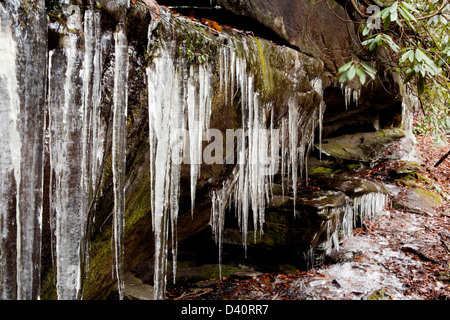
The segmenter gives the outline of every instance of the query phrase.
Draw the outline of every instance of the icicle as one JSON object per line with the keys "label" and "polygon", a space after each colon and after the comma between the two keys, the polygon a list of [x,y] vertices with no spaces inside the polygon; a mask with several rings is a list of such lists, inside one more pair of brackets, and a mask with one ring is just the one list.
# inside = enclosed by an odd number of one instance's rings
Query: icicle
{"label": "icicle", "polygon": [[[20,242],[17,238],[20,233],[20,225],[17,220],[19,213],[20,181],[21,143],[18,124],[18,120],[20,112],[20,102],[18,90],[17,73],[16,67],[17,47],[12,35],[12,31],[10,25],[13,22],[7,18],[0,26],[0,67],[0,142],[0,170],[1,175],[0,204],[0,209],[1,219],[0,224],[1,230],[0,257],[1,299],[16,299],[17,295],[16,278],[20,276],[21,270],[16,270],[16,256],[19,261],[21,253]],[[7,243],[17,243],[18,248],[13,248]]]}
{"label": "icicle", "polygon": [[388,198],[386,194],[372,192],[353,199],[354,218],[356,221],[356,216],[360,216],[361,225],[365,219],[372,220],[375,216],[375,214],[384,210],[386,206]]}
{"label": "icicle", "polygon": [[293,189],[293,203],[294,201],[293,210],[294,216],[296,215],[296,211],[295,206],[296,206],[297,186],[297,179],[298,157],[299,153],[303,150],[299,149],[298,132],[299,118],[297,106],[295,104],[291,99],[288,104],[289,106],[289,130],[288,128],[289,136],[289,148],[291,168],[291,173]]}
{"label": "icicle", "polygon": [[178,79],[172,59],[170,51],[163,50],[161,56],[153,62],[153,65],[147,69],[149,92],[148,96],[149,100],[149,110],[151,173],[152,220],[155,237],[155,273],[154,277],[155,289],[155,299],[164,299],[166,282],[167,239],[169,199],[169,187],[173,188],[174,184],[170,182],[170,136],[171,112],[173,108],[180,107],[172,100],[177,98],[177,94],[171,94],[178,92]]}
{"label": "icicle", "polygon": [[[43,160],[45,113],[45,73],[47,56],[46,39],[46,15],[43,1],[34,1],[33,6],[29,8],[29,4],[24,1],[13,1],[9,0],[0,2],[0,111],[1,115],[0,136],[0,220],[0,298],[9,299],[38,299],[40,287],[40,271],[43,183]],[[22,11],[26,7],[28,24],[22,23]]]}
{"label": "icicle", "polygon": [[124,282],[123,278],[124,268],[124,259],[123,261],[124,249],[123,244],[125,213],[125,188],[126,148],[126,128],[128,96],[128,51],[126,35],[122,25],[119,25],[118,30],[114,33],[115,45],[114,93],[113,98],[114,102],[113,111],[113,130],[112,153],[112,160],[114,200],[113,231],[115,269],[118,282],[119,294],[119,298],[123,300],[124,290]]}
{"label": "icicle", "polygon": [[219,248],[219,278],[222,278],[222,270],[221,266],[222,262],[222,253],[223,235],[223,231],[225,219],[225,211],[227,204],[226,199],[226,191],[228,191],[224,188],[216,192],[217,191],[213,191],[211,196],[212,206],[210,221],[212,228],[213,235],[215,236],[215,241]]}
{"label": "icicle", "polygon": [[344,95],[345,105],[346,109],[349,107],[352,102],[358,105],[361,92],[361,89],[359,88],[353,88],[349,85],[347,85],[341,84],[341,88]]}
{"label": "icicle", "polygon": [[355,228],[355,218],[354,220],[355,215],[354,213],[353,206],[349,204],[346,204],[344,208],[344,215],[342,220],[341,229],[343,231],[343,235],[346,237],[350,237],[353,233],[353,229]]}
{"label": "icicle", "polygon": [[196,188],[198,179],[200,175],[200,169],[202,161],[202,145],[203,141],[206,137],[206,131],[209,127],[209,122],[211,106],[210,89],[211,89],[210,78],[210,72],[205,66],[201,65],[199,66],[191,66],[189,73],[187,99],[189,133],[189,142],[191,177],[191,213],[194,214]]}
{"label": "icicle", "polygon": [[[84,142],[82,166],[83,174],[83,195],[87,200],[85,203],[86,207],[81,210],[84,215],[83,220],[87,220],[95,202],[101,176],[99,172],[103,160],[104,148],[103,144],[106,125],[102,119],[100,114],[102,63],[100,21],[101,17],[100,12],[92,10],[86,10],[84,15],[85,19],[84,27],[85,43],[84,72],[83,88],[84,92],[83,111],[82,139]],[[86,232],[89,231],[83,228],[81,238],[86,240],[82,255],[87,273],[89,272],[89,238]]]}
{"label": "icicle", "polygon": [[[55,251],[57,259],[57,293],[59,299],[79,299],[81,284],[81,248],[84,244],[82,237],[86,224],[83,211],[87,206],[83,191],[83,181],[82,166],[83,144],[79,136],[82,131],[83,117],[81,110],[83,110],[83,80],[82,53],[79,48],[78,42],[80,38],[77,33],[81,26],[81,18],[79,12],[70,16],[67,23],[69,30],[75,30],[63,37],[64,46],[60,49],[56,49],[51,56],[51,66],[49,84],[49,122],[50,137],[49,142],[52,190],[50,196],[51,215],[55,229],[56,240]],[[60,70],[65,68],[65,75]]]}
{"label": "icicle", "polygon": [[[212,72],[208,64],[192,65],[188,70],[182,61],[177,61],[173,54],[173,48],[175,41],[165,43],[160,49],[160,56],[154,59],[147,69],[148,82],[150,149],[151,203],[153,228],[155,235],[155,299],[163,299],[165,295],[169,225],[172,233],[172,253],[174,265],[174,281],[176,273],[176,265],[177,243],[176,234],[178,211],[178,203],[180,183],[181,161],[188,159],[191,171],[191,210],[193,214],[195,203],[195,194],[202,161],[202,143],[209,128],[211,109]],[[149,46],[153,41],[151,29],[149,25]],[[188,146],[189,154],[184,154],[184,146]],[[167,16],[162,23],[170,23]],[[185,136],[185,129],[189,130]]]}

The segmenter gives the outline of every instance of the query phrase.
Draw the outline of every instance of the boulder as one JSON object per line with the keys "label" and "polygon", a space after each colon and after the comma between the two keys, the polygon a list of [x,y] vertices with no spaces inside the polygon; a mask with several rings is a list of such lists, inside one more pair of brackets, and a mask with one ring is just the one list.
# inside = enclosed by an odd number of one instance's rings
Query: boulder
{"label": "boulder", "polygon": [[392,129],[384,129],[373,132],[363,132],[351,134],[346,134],[331,138],[327,138],[322,141],[321,145],[317,144],[315,146],[326,155],[335,158],[355,161],[372,162],[383,160],[399,160],[401,156],[394,152],[394,144],[398,143],[401,139],[405,137],[405,132],[399,128],[394,128]]}
{"label": "boulder", "polygon": [[420,214],[427,215],[435,215],[435,209],[442,206],[444,203],[440,196],[424,188],[420,187],[416,187],[405,190],[397,199],[393,206],[398,209]]}
{"label": "boulder", "polygon": [[343,174],[339,174],[329,175],[323,174],[321,175],[313,175],[312,178],[315,184],[316,184],[322,189],[333,190],[342,192],[351,198],[360,197],[360,196],[372,193],[384,194],[387,195],[388,191],[385,186],[377,182],[370,180],[359,178],[347,176]]}

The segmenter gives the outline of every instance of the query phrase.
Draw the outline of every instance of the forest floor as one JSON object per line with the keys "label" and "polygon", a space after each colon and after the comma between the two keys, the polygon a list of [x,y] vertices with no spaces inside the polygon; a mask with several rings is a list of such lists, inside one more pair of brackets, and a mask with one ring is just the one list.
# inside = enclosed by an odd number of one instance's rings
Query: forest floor
{"label": "forest floor", "polygon": [[[450,204],[446,200],[445,205],[432,212],[426,214],[389,208],[389,214],[364,223],[362,227],[354,230],[353,236],[343,239],[338,250],[332,253],[325,261],[308,271],[299,271],[292,273],[269,273],[249,272],[221,279],[214,278],[194,284],[173,286],[169,288],[167,298],[175,300],[223,300],[234,299],[245,300],[264,299],[277,300],[281,299],[296,300],[359,300],[363,299],[392,300],[450,300]],[[436,168],[434,166],[448,150],[449,142],[443,148],[435,145],[429,136],[417,136],[417,161],[422,169],[420,173],[428,179],[418,182],[422,187],[436,191],[436,184],[445,193],[450,194],[450,157]],[[403,162],[385,162],[359,173],[363,177],[386,182],[391,171]],[[402,197],[402,191],[412,187],[398,182],[396,186],[400,191],[396,197]]]}

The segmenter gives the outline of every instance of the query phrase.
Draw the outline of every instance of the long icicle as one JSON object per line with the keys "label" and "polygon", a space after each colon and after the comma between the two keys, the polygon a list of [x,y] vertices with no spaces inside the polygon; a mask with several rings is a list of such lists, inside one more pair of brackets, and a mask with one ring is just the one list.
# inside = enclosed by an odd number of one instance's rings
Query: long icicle
{"label": "long icicle", "polygon": [[115,45],[115,67],[114,88],[113,131],[112,154],[112,161],[114,192],[114,206],[113,231],[115,262],[115,267],[117,276],[119,292],[119,298],[123,300],[124,294],[124,281],[123,277],[124,269],[124,249],[123,245],[125,212],[125,179],[126,157],[126,139],[128,92],[127,88],[128,78],[128,51],[126,34],[123,25],[119,23],[118,30],[114,33]]}

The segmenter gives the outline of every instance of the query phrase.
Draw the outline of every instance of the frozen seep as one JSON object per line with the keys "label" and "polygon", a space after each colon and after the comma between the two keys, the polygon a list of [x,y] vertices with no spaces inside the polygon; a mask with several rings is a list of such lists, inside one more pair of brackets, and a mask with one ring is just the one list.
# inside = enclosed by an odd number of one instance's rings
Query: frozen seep
{"label": "frozen seep", "polygon": [[342,94],[343,92],[345,104],[346,109],[350,106],[352,102],[358,105],[361,92],[361,88],[353,88],[350,84],[348,85],[341,84]]}
{"label": "frozen seep", "polygon": [[[4,19],[2,14],[0,34],[0,64],[2,67],[0,70],[0,142],[0,175],[1,179],[0,200],[0,229],[1,233],[0,252],[0,271],[1,281],[0,286],[2,289],[0,294],[2,299],[15,299],[17,294],[16,278],[18,275],[16,268],[15,254],[19,258],[21,254],[20,242],[17,242],[18,247],[11,249],[15,252],[8,252],[8,243],[16,243],[15,235],[20,234],[20,223],[15,229],[16,219],[16,215],[19,215],[18,206],[20,199],[20,192],[19,194],[21,176],[20,167],[21,156],[20,152],[21,148],[20,134],[18,124],[18,119],[20,111],[20,102],[18,89],[16,59],[17,57],[17,45],[13,38],[11,27],[12,19]],[[2,4],[0,4],[0,9],[3,9]]]}
{"label": "frozen seep", "polygon": [[45,110],[45,74],[41,71],[46,68],[47,50],[46,35],[41,28],[46,28],[46,18],[44,1],[35,1],[27,13],[28,24],[22,23],[24,1],[4,0],[0,4],[0,143],[0,299],[38,299],[40,290],[40,269],[43,197],[43,161]]}
{"label": "frozen seep", "polygon": [[51,225],[55,235],[54,256],[56,263],[57,294],[59,299],[78,299],[81,287],[82,261],[81,255],[82,237],[85,228],[85,210],[88,204],[83,192],[84,182],[82,169],[83,163],[83,143],[79,136],[83,129],[83,113],[78,111],[83,108],[82,90],[83,76],[83,53],[77,44],[80,38],[78,33],[81,27],[81,18],[79,14],[74,14],[68,18],[68,25],[73,31],[63,36],[64,46],[50,52],[49,73],[49,143],[51,174],[50,208],[51,212]]}
{"label": "frozen seep", "polygon": [[[305,178],[303,171],[306,166],[306,158],[314,139],[314,131],[318,125],[322,129],[322,118],[325,107],[322,99],[314,114],[302,113],[298,102],[305,93],[298,93],[288,101],[288,116],[282,119],[275,130],[273,120],[273,103],[262,103],[261,95],[255,88],[253,75],[248,71],[246,57],[237,56],[233,49],[227,47],[220,51],[220,87],[224,91],[228,104],[239,92],[242,115],[242,136],[237,151],[237,163],[230,178],[224,182],[222,188],[212,192],[212,202],[211,225],[219,247],[219,266],[221,261],[223,229],[226,208],[231,204],[235,205],[238,222],[241,228],[244,249],[246,256],[247,241],[250,218],[252,214],[255,241],[258,234],[262,235],[265,218],[264,214],[265,208],[271,195],[273,175],[280,171],[280,156],[281,152],[281,170],[283,195],[287,192],[288,184],[292,184],[292,190],[294,202],[293,211],[295,215],[295,200],[297,193],[298,176]],[[311,81],[312,87],[321,98],[323,94],[321,78],[316,78]],[[248,48],[256,45],[251,43],[252,39],[243,38],[240,43],[229,41],[238,47]],[[271,111],[270,124],[265,115]]]}
{"label": "frozen seep", "polygon": [[353,221],[356,221],[356,217],[359,217],[362,226],[363,221],[367,219],[368,220],[372,220],[376,217],[377,213],[384,211],[388,200],[388,196],[383,193],[371,192],[358,197],[353,198]]}

